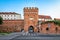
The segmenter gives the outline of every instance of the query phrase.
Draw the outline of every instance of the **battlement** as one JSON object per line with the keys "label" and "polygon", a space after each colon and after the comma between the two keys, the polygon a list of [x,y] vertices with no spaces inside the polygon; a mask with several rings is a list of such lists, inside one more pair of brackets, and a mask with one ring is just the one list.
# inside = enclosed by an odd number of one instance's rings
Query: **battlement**
{"label": "battlement", "polygon": [[24,9],[36,9],[34,10],[38,9],[37,10],[39,9],[36,7],[24,7]]}
{"label": "battlement", "polygon": [[38,12],[38,8],[36,7],[25,7],[24,10],[24,12]]}

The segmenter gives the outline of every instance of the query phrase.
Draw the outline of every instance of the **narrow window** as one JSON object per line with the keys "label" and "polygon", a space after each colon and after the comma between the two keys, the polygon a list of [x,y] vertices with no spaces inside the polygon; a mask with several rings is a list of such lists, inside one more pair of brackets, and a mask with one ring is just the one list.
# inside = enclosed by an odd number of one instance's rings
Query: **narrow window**
{"label": "narrow window", "polygon": [[46,28],[47,32],[49,29],[50,28]]}
{"label": "narrow window", "polygon": [[55,30],[57,31],[58,30],[57,26]]}

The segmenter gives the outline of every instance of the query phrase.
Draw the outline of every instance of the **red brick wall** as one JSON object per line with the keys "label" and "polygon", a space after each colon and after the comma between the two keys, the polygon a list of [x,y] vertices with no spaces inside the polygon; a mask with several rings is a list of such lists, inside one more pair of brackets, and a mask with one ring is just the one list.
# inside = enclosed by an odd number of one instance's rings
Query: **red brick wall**
{"label": "red brick wall", "polygon": [[57,29],[56,33],[59,34],[60,34],[60,26],[56,25]]}
{"label": "red brick wall", "polygon": [[[24,31],[27,32],[28,32],[29,27],[32,26],[34,27],[34,31],[38,31],[37,30],[36,26],[38,22],[38,8],[24,8]],[[28,18],[33,18],[33,20],[31,20]]]}
{"label": "red brick wall", "polygon": [[[24,26],[24,20],[4,20],[2,25],[0,25],[0,31],[3,32],[20,32],[22,28],[23,29],[26,28],[25,29],[28,27],[25,28]],[[39,29],[40,29],[40,33],[44,33],[51,34],[60,34],[60,26],[57,25],[52,22],[53,23],[48,23],[42,24],[40,28]],[[36,33],[38,29],[36,27],[35,28],[34,26]],[[46,28],[50,28],[49,29],[47,32]],[[48,27],[48,24],[50,24],[50,27]],[[56,29],[57,26],[57,31]],[[27,29],[27,31],[28,31],[28,30]]]}
{"label": "red brick wall", "polygon": [[[57,25],[52,22],[53,23],[46,23],[41,25],[40,29],[40,33],[44,33],[51,34],[60,34],[60,26]],[[50,28],[49,29],[47,32],[46,28]],[[50,27],[48,27],[48,24],[50,24]],[[56,29],[57,26],[57,31]]]}
{"label": "red brick wall", "polygon": [[23,30],[24,24],[24,20],[4,20],[3,23],[0,28],[3,32],[16,32],[14,31],[18,32],[19,31],[20,32],[22,28]]}
{"label": "red brick wall", "polygon": [[[51,33],[49,34],[53,33],[57,33],[56,32],[55,28],[56,30],[56,25],[53,23],[45,23],[46,24],[42,24],[40,28],[41,29],[40,32],[43,33],[49,33],[47,34]],[[50,26],[49,28],[48,25],[49,24],[50,24]],[[46,29],[48,28],[48,30]]]}

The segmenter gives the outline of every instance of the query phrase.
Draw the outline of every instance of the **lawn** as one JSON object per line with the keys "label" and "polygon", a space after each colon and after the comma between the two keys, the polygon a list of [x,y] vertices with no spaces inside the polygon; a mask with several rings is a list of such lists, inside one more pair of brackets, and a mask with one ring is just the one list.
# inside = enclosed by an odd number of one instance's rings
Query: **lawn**
{"label": "lawn", "polygon": [[9,33],[5,32],[7,33],[3,32],[5,33],[0,33],[0,35],[4,35],[11,34]]}

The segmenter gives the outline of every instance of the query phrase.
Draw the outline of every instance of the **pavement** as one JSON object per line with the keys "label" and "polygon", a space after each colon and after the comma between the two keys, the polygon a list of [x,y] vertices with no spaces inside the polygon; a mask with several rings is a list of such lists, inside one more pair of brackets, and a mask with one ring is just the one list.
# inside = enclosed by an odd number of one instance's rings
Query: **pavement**
{"label": "pavement", "polygon": [[18,32],[14,32],[16,33],[12,33],[4,36],[0,36],[0,40],[60,40],[60,34],[56,35],[57,34],[46,34],[34,33],[28,33]]}
{"label": "pavement", "polygon": [[9,40],[18,36],[22,34],[19,32],[13,32],[15,33],[11,33],[7,35],[1,36],[0,35],[0,40]]}

